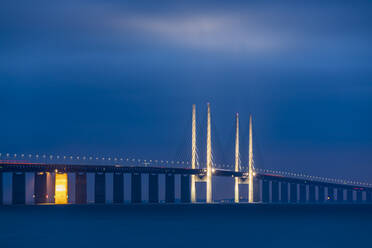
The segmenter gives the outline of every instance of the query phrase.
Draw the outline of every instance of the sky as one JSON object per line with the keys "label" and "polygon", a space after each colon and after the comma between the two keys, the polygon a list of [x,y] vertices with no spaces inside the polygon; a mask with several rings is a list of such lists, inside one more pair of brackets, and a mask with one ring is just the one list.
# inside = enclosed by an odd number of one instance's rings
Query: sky
{"label": "sky", "polygon": [[[197,104],[198,139],[205,138],[206,102],[211,104],[213,146],[216,162],[228,162],[233,160],[234,113],[239,112],[241,118],[242,162],[246,164],[249,114],[253,115],[256,166],[315,175],[372,182],[372,15],[372,1],[366,1],[150,1],[81,0],[53,1],[20,1],[2,1],[0,11],[0,153],[21,153],[81,154],[114,155],[147,159],[187,159],[191,134],[191,106]],[[203,160],[203,140],[199,142],[200,159]]]}

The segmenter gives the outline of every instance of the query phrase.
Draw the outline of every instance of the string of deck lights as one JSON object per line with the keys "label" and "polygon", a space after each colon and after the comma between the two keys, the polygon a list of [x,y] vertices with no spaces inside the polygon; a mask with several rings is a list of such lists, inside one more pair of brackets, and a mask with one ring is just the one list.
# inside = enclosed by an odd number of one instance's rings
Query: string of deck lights
{"label": "string of deck lights", "polygon": [[[58,160],[62,159],[64,160],[91,161],[103,161],[118,162],[139,163],[147,166],[150,164],[161,164],[182,165],[188,165],[191,163],[188,161],[162,160],[149,160],[137,158],[110,157],[100,156],[74,155],[60,155],[34,154],[0,153],[0,160],[4,156],[8,159],[33,159]],[[366,186],[372,186],[370,183],[349,180],[324,177],[308,175],[303,173],[297,173],[285,171],[281,171],[272,169],[265,169],[255,168],[255,171],[263,173],[271,173],[275,175],[281,175],[285,176],[326,182],[346,184]],[[219,164],[213,163],[214,167],[223,168],[233,168],[233,165],[227,164]],[[242,170],[247,171],[248,167],[246,166],[241,166]]]}

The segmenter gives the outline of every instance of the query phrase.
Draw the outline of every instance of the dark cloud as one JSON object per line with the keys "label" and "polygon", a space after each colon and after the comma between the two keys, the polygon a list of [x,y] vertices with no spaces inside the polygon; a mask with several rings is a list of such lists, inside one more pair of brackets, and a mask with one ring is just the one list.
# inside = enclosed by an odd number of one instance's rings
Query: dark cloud
{"label": "dark cloud", "polygon": [[252,1],[248,2],[204,1],[166,2],[142,1],[65,1],[60,3],[47,1],[13,1],[2,4],[0,11],[0,101],[2,108],[0,127],[0,151],[25,152],[30,151],[63,152],[125,153],[135,156],[173,159],[179,146],[189,138],[188,128],[191,103],[197,103],[200,111],[204,110],[206,101],[212,102],[213,118],[222,144],[228,143],[234,112],[239,111],[246,125],[249,113],[254,113],[256,138],[262,152],[262,166],[344,177],[350,171],[352,177],[370,180],[372,156],[369,151],[372,147],[371,116],[372,96],[371,79],[372,52],[371,15],[372,5],[370,1],[347,2],[317,1]]}

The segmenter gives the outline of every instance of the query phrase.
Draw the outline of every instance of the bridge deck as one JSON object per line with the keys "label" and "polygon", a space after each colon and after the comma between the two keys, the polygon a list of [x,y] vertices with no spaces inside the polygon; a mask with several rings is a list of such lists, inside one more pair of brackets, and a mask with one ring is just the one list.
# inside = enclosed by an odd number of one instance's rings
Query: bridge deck
{"label": "bridge deck", "polygon": [[[195,175],[202,175],[206,174],[206,169],[177,168],[146,166],[134,166],[112,165],[86,165],[64,164],[26,163],[2,162],[0,165],[0,172],[54,172],[56,171],[64,173],[85,172],[103,172],[112,173],[116,172],[127,173],[137,173],[160,174],[172,174]],[[323,186],[330,187],[334,186],[338,188],[342,187],[357,190],[372,190],[372,187],[364,187],[357,185],[334,183],[312,180],[298,178],[286,177],[281,175],[277,175],[261,173],[258,173],[254,176],[259,179],[282,182]],[[214,176],[233,177],[247,177],[247,172],[237,172],[229,170],[215,169],[213,174]]]}

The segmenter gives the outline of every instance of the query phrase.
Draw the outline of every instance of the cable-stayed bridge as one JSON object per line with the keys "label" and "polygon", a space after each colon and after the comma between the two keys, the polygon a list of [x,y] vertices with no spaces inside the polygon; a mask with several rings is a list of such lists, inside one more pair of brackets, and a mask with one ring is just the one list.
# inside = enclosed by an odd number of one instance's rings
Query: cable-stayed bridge
{"label": "cable-stayed bridge", "polygon": [[[142,196],[143,186],[143,174],[148,175],[148,203],[159,203],[159,188],[160,174],[165,176],[165,202],[172,203],[176,201],[176,177],[179,177],[180,185],[180,201],[184,203],[197,203],[198,193],[196,185],[205,185],[205,203],[213,203],[213,177],[224,177],[233,178],[234,184],[234,195],[231,196],[235,203],[241,203],[241,194],[240,190],[243,186],[248,188],[247,198],[249,203],[352,203],[372,203],[372,184],[349,180],[334,179],[296,173],[258,168],[254,161],[252,116],[249,120],[249,133],[248,166],[242,166],[240,155],[239,114],[236,115],[235,130],[234,165],[214,163],[212,145],[211,114],[209,103],[207,109],[206,146],[205,163],[200,163],[198,154],[196,130],[196,106],[192,107],[191,152],[190,161],[168,160],[149,160],[134,158],[81,155],[83,156],[60,155],[0,153],[0,204],[4,204],[4,176],[11,176],[11,204],[26,204],[27,194],[32,194],[32,203],[38,204],[49,203],[61,204],[72,203],[83,204],[87,203],[87,192],[88,184],[87,175],[94,175],[94,203],[106,203],[106,195],[107,185],[106,175],[112,175],[113,181],[112,187],[114,203],[124,203],[124,175],[130,174],[130,202],[135,203],[143,202]],[[69,191],[75,191],[74,197],[69,197]],[[74,186],[70,181],[73,176]]]}

